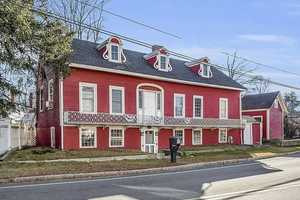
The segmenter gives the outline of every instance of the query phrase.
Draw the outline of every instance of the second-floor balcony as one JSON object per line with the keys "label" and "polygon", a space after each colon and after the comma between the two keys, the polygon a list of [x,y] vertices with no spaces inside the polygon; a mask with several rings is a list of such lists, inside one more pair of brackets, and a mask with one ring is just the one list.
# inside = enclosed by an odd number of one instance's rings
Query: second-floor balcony
{"label": "second-floor balcony", "polygon": [[147,116],[145,115],[141,116],[134,114],[113,115],[108,113],[84,113],[77,111],[69,111],[64,113],[64,124],[81,125],[109,125],[132,126],[145,126],[168,127],[176,127],[199,128],[243,128],[242,119],[228,119],[210,118],[198,119],[189,117],[181,118],[176,118],[172,116],[156,117],[158,116]]}

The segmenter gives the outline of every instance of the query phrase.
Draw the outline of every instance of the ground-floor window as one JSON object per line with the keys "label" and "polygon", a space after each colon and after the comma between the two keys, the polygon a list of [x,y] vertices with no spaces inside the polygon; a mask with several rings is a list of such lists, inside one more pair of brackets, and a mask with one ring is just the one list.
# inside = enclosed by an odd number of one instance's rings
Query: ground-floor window
{"label": "ground-floor window", "polygon": [[113,128],[110,128],[109,142],[109,146],[112,147],[124,147],[124,129],[122,128],[117,128],[111,127]]}
{"label": "ground-floor window", "polygon": [[177,137],[180,141],[180,144],[183,145],[184,145],[184,129],[175,129],[173,135],[173,136]]}
{"label": "ground-floor window", "polygon": [[193,129],[192,136],[192,144],[195,145],[201,145],[202,143],[202,129],[195,129],[194,131]]}
{"label": "ground-floor window", "polygon": [[219,129],[219,143],[227,143],[227,129],[226,128],[223,128]]}
{"label": "ground-floor window", "polygon": [[94,127],[87,127],[85,128],[80,128],[80,148],[95,148],[96,146],[96,128]]}

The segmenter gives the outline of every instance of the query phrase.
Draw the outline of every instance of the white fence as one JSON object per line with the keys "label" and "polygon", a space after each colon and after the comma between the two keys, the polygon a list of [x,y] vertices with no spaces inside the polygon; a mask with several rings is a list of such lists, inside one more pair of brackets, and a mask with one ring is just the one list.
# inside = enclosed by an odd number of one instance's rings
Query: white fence
{"label": "white fence", "polygon": [[24,146],[35,146],[36,144],[36,136],[35,129],[31,127],[29,127],[25,125],[11,125],[11,123],[9,119],[0,119],[0,155],[12,149],[17,148],[21,149]]}

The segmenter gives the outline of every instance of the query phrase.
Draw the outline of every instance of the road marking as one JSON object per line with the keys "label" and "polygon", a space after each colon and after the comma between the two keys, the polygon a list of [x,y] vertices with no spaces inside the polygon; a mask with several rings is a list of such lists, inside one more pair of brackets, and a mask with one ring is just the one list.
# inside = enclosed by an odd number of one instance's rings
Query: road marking
{"label": "road marking", "polygon": [[126,195],[114,195],[112,196],[101,197],[89,199],[87,200],[138,200],[138,199],[130,197]]}
{"label": "road marking", "polygon": [[271,191],[275,191],[282,190],[295,187],[300,187],[300,183],[296,183],[298,184],[289,184],[286,186],[275,186],[271,188],[267,189],[263,189],[257,188],[256,189],[244,190],[235,192],[225,193],[216,195],[204,196],[199,198],[202,200],[209,200],[209,199],[213,200],[217,200],[222,199],[226,197],[233,197],[235,195],[239,195],[245,193],[247,196],[247,193],[265,193]]}
{"label": "road marking", "polygon": [[150,174],[139,175],[129,176],[118,177],[106,178],[102,178],[87,180],[66,181],[62,182],[43,183],[37,184],[16,185],[6,186],[0,187],[0,190],[7,189],[25,188],[30,187],[53,186],[51,185],[75,184],[80,183],[100,182],[110,181],[128,179],[142,178],[147,177],[162,176],[174,174],[182,174],[195,172],[202,171],[207,171],[219,169],[233,168],[238,167],[244,166],[261,165],[261,163],[249,163],[247,164],[241,164],[226,166],[208,168],[198,169],[188,170],[184,171],[166,172]]}

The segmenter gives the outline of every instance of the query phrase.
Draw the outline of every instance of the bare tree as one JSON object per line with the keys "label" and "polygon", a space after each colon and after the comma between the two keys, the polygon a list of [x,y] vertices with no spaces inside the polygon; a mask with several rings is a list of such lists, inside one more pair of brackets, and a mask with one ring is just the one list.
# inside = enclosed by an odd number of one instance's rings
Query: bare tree
{"label": "bare tree", "polygon": [[253,72],[257,69],[255,68],[250,68],[248,67],[248,63],[243,60],[239,61],[238,60],[237,52],[235,51],[233,55],[227,57],[227,64],[226,62],[228,76],[230,77],[241,84],[246,86],[252,84],[254,80],[254,79],[249,76],[248,75],[248,74]]}
{"label": "bare tree", "polygon": [[49,0],[49,9],[53,12],[65,18],[78,22],[78,24],[72,24],[68,23],[67,25],[70,31],[75,33],[75,37],[79,39],[83,39],[92,41],[96,42],[100,40],[101,36],[100,31],[97,31],[86,28],[82,25],[86,25],[92,26],[100,30],[103,26],[103,7],[109,0]]}
{"label": "bare tree", "polygon": [[251,84],[252,88],[250,89],[256,93],[260,93],[259,94],[268,92],[270,88],[270,82],[269,80],[264,78],[261,76],[255,76],[255,78],[254,78],[252,83]]}

